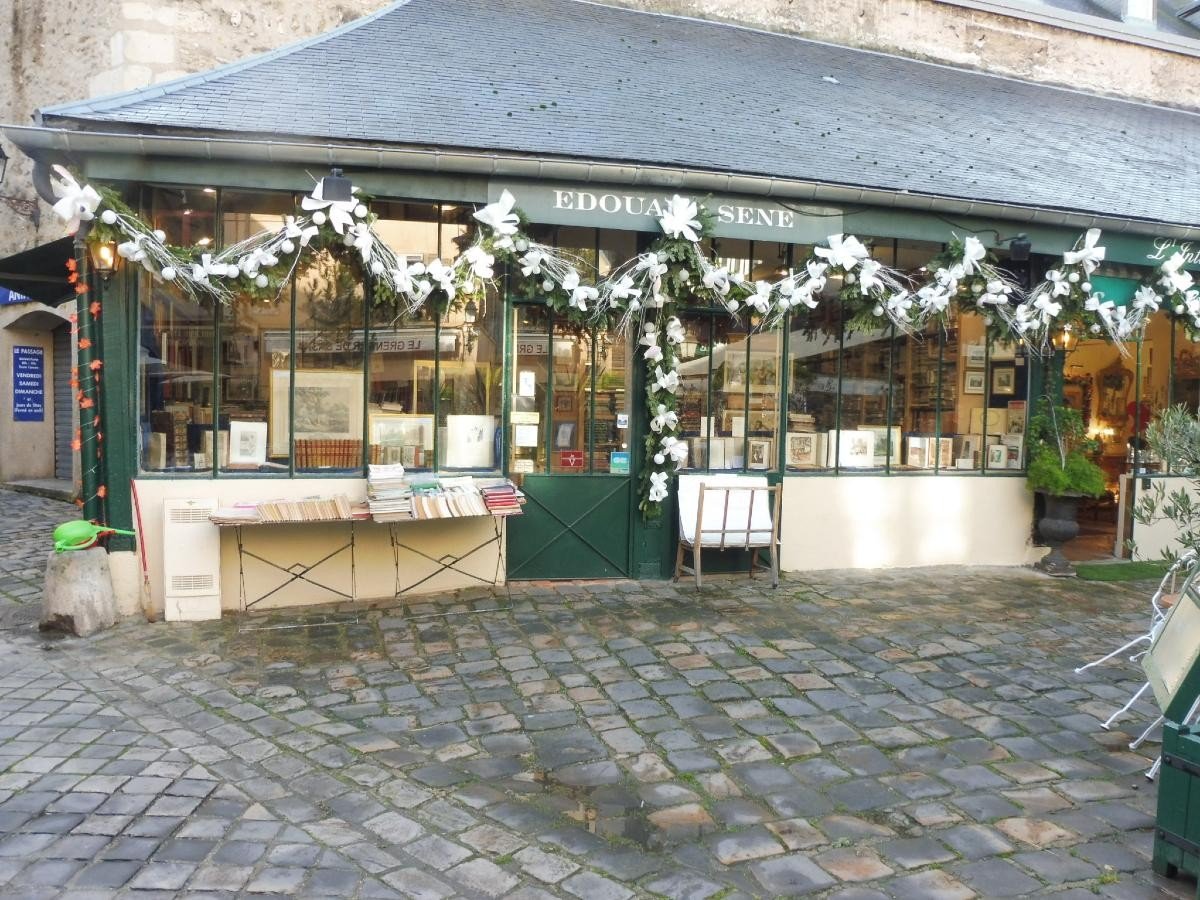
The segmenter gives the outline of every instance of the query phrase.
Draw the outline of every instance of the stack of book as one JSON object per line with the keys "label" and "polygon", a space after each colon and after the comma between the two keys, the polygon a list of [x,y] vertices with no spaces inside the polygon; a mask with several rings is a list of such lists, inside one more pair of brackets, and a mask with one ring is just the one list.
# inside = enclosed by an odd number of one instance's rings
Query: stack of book
{"label": "stack of book", "polygon": [[521,505],[524,501],[524,496],[509,479],[494,479],[480,485],[479,490],[488,513],[494,516],[522,515]]}
{"label": "stack of book", "polygon": [[412,488],[404,476],[404,466],[396,464],[391,465],[373,465],[369,466],[367,488],[368,504],[372,518],[380,522],[403,521],[413,519]]}
{"label": "stack of book", "polygon": [[294,500],[274,500],[260,501],[256,506],[261,521],[267,523],[325,521],[344,521],[352,518],[354,513],[349,500],[344,494],[337,494],[330,497],[313,497]]}
{"label": "stack of book", "polygon": [[261,520],[257,505],[253,503],[240,503],[230,507],[219,507],[209,518],[212,523],[218,525],[231,525],[258,524]]}

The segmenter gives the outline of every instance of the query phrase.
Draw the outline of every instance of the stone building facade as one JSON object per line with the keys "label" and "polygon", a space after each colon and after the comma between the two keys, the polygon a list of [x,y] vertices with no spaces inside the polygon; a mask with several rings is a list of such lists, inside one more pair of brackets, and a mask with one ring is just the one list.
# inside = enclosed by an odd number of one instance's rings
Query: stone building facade
{"label": "stone building facade", "polygon": [[[1170,36],[1145,24],[1110,22],[1066,14],[1030,3],[983,0],[617,0],[638,9],[723,20],[840,44],[988,71],[1025,80],[1049,83],[1164,105],[1197,108],[1200,102],[1193,88],[1200,80],[1200,42]],[[321,33],[388,5],[380,0],[343,0],[314,4],[269,0],[250,5],[223,0],[90,0],[11,0],[10,27],[0,29],[0,56],[9,62],[0,71],[0,121],[22,124],[37,107],[133,89],[228,63]],[[9,171],[0,190],[0,257],[59,236],[60,229],[38,205],[30,181],[30,162],[9,147]]]}

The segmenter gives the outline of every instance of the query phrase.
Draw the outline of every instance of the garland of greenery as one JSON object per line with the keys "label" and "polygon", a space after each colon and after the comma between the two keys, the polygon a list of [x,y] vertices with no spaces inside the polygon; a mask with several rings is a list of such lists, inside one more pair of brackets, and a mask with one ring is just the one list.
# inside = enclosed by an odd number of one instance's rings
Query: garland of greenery
{"label": "garland of greenery", "polygon": [[635,338],[647,364],[646,397],[650,425],[640,483],[641,511],[649,518],[660,515],[672,476],[687,462],[687,444],[680,437],[677,395],[680,385],[678,346],[685,336],[678,312],[698,301],[750,319],[750,329],[769,329],[810,316],[831,282],[837,283],[847,329],[872,331],[889,326],[904,334],[918,333],[932,323],[948,326],[952,311],[983,312],[992,337],[1018,336],[1034,353],[1047,351],[1053,334],[1066,328],[1108,336],[1119,345],[1143,327],[1149,312],[1165,303],[1187,326],[1192,339],[1200,338],[1200,297],[1178,254],[1162,264],[1158,278],[1143,286],[1130,309],[1117,307],[1091,288],[1088,278],[1105,256],[1097,228],[1090,230],[1027,297],[975,237],[956,237],[913,279],[871,258],[867,248],[853,235],[833,235],[798,268],[774,282],[748,279],[709,257],[700,243],[713,232],[710,212],[694,201],[674,195],[658,223],[664,232],[647,251],[620,265],[596,285],[583,281],[583,260],[530,238],[527,222],[509,191],[473,214],[479,226],[464,238],[465,249],[451,262],[410,263],[396,254],[373,228],[376,217],[354,187],[349,202],[324,199],[321,182],[300,204],[305,215],[287,217],[283,227],[259,233],[219,252],[166,245],[164,233],[150,228],[112,191],[79,184],[69,172],[56,165],[56,211],[72,233],[89,222],[88,242],[115,241],[119,255],[144,267],[154,279],[174,283],[188,298],[230,302],[236,295],[277,296],[319,249],[357,261],[371,280],[375,301],[411,315],[428,307],[439,315],[481,300],[501,269],[507,273],[512,295],[539,299],[577,328],[615,328]]}

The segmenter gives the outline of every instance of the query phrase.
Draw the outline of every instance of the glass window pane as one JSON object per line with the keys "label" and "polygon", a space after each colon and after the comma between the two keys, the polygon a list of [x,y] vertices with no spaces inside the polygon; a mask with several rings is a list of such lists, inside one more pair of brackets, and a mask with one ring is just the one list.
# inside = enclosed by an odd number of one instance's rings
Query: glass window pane
{"label": "glass window pane", "polygon": [[[632,380],[634,371],[628,362],[635,348],[630,347],[624,335],[618,332],[605,331],[597,333],[595,356],[596,367],[594,405],[594,422],[591,437],[593,472],[607,473],[612,470],[613,453],[631,453],[629,438],[630,405],[633,395]],[[617,474],[630,474],[632,459],[626,456],[629,461],[617,467]],[[623,415],[625,427],[621,427]],[[589,383],[586,390],[592,390]]]}
{"label": "glass window pane", "polygon": [[709,469],[744,469],[746,457],[749,384],[748,380],[749,348],[745,326],[732,321],[727,315],[716,315],[712,322],[713,345],[712,362],[712,396],[713,436],[710,440]]}
{"label": "glass window pane", "polygon": [[[364,393],[364,348],[363,335],[365,300],[359,269],[353,262],[322,251],[312,256],[312,262],[296,278],[296,343],[294,397],[295,461],[296,471],[361,471],[363,455]],[[286,369],[272,369],[271,402],[271,452],[282,452],[289,437],[286,402],[288,378]]]}
{"label": "glass window pane", "polygon": [[1184,405],[1194,416],[1200,409],[1200,345],[1191,341],[1181,321],[1174,326],[1174,356],[1172,370],[1171,403]]}
{"label": "glass window pane", "polygon": [[438,413],[440,468],[459,470],[496,470],[499,466],[497,436],[501,425],[503,354],[502,328],[504,311],[499,291],[489,290],[482,302],[470,300],[463,308],[449,310],[441,326],[439,374],[440,378]]}
{"label": "glass window pane", "polygon": [[[281,441],[273,448],[268,446],[271,374],[274,369],[287,373],[290,350],[291,289],[288,285],[278,297],[255,297],[239,294],[221,308],[220,398],[218,440],[219,468],[223,471],[275,471],[286,474],[289,460],[287,442]],[[292,194],[225,192],[222,196],[222,237],[227,247],[264,230],[281,226],[286,216],[295,212]],[[230,457],[231,437],[237,438]]]}
{"label": "glass window pane", "polygon": [[600,230],[600,239],[599,272],[603,277],[607,275],[615,268],[627,260],[632,258],[637,252],[637,233],[629,231]]}
{"label": "glass window pane", "polygon": [[[1029,371],[1028,360],[1020,346],[1014,341],[997,341],[990,344],[987,355],[988,362],[984,384],[987,400],[982,416],[977,412],[972,413],[965,427],[971,435],[977,427],[982,429],[981,438],[984,470],[1022,470],[1025,462],[1024,433],[1028,410],[1027,398]],[[978,350],[968,349],[968,353],[978,356]]]}
{"label": "glass window pane", "polygon": [[789,336],[787,432],[785,438],[785,463],[788,471],[810,471],[830,468],[837,450],[826,451],[831,435],[836,443],[836,417],[841,331],[840,307],[835,297],[825,293],[821,303],[802,321],[793,322]]}
{"label": "glass window pane", "polygon": [[[436,426],[434,418],[437,350],[440,345],[451,360],[460,348],[458,331],[443,331],[440,337],[433,317],[427,309],[411,316],[389,304],[379,304],[371,309],[371,350],[369,364],[368,436],[370,461],[379,463],[400,464],[413,471],[434,469]],[[406,263],[428,263],[437,257],[439,228],[437,205],[397,202],[372,204],[379,217],[374,226]]]}
{"label": "glass window pane", "polygon": [[214,247],[215,237],[216,190],[209,188],[173,188],[157,187],[150,190],[151,219],[155,228],[163,230],[166,235],[165,243],[178,246],[189,246]]}
{"label": "glass window pane", "polygon": [[511,386],[512,408],[510,415],[510,443],[508,451],[508,471],[519,481],[523,474],[545,472],[546,418],[547,383],[551,364],[549,330],[549,314],[544,306],[522,304],[513,308],[514,332],[514,361]]}
{"label": "glass window pane", "polygon": [[552,376],[552,412],[550,436],[550,472],[577,474],[588,472],[586,423],[588,419],[588,400],[590,392],[592,343],[589,334],[556,321],[553,335]]}
{"label": "glass window pane", "polygon": [[889,373],[893,351],[897,344],[890,328],[864,333],[855,332],[846,335],[843,357],[841,412],[841,429],[855,434],[842,437],[855,442],[841,451],[841,469],[882,468],[890,462],[899,464],[902,441],[901,409],[894,406],[889,390]]}
{"label": "glass window pane", "polygon": [[[681,438],[688,441],[689,451],[684,467],[703,470],[708,467],[710,459],[709,442],[716,433],[710,419],[708,390],[710,358],[712,340],[710,328],[712,316],[702,313],[685,313],[680,316],[685,336],[677,350],[680,361],[680,385],[677,395],[677,410],[679,418]],[[718,468],[724,468],[724,442],[718,442]]]}

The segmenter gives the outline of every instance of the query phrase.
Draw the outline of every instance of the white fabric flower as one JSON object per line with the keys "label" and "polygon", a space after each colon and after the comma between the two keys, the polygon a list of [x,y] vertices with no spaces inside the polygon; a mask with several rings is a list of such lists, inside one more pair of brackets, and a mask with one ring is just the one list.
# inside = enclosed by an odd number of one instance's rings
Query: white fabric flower
{"label": "white fabric flower", "polygon": [[[359,202],[352,196],[359,188],[351,186],[351,199],[347,201],[332,201],[323,199],[323,192],[324,180],[318,182],[311,194],[304,197],[301,202],[301,208],[307,211],[316,211],[323,214],[337,234],[344,235],[347,229],[354,225],[354,210]],[[314,221],[321,224],[315,214]]]}
{"label": "white fabric flower", "polygon": [[647,499],[651,502],[657,503],[665,500],[668,495],[668,489],[667,484],[669,473],[665,472],[654,472],[650,474],[650,486]]}
{"label": "white fabric flower", "polygon": [[836,234],[828,237],[828,247],[817,246],[814,250],[815,255],[827,261],[830,266],[850,273],[860,262],[870,256],[867,249],[854,235],[846,236]]}
{"label": "white fabric flower", "polygon": [[659,219],[660,225],[667,236],[674,238],[682,238],[692,242],[699,242],[702,227],[697,218],[698,212],[698,205],[693,201],[675,194],[668,203],[666,212]]}
{"label": "white fabric flower", "polygon": [[494,256],[486,252],[481,244],[474,244],[466,250],[463,255],[466,262],[471,268],[472,276],[479,280],[491,280],[494,276]]}
{"label": "white fabric flower", "polygon": [[1082,247],[1063,253],[1063,260],[1067,265],[1081,264],[1087,274],[1091,274],[1105,258],[1106,248],[1102,246],[1096,246],[1101,234],[1100,228],[1091,228],[1085,233]]}
{"label": "white fabric flower", "polygon": [[1141,310],[1149,309],[1154,312],[1158,311],[1160,304],[1160,297],[1152,288],[1146,285],[1140,285],[1133,298],[1133,304],[1136,309]]}
{"label": "white fabric flower", "polygon": [[712,290],[721,296],[726,295],[730,288],[730,273],[726,267],[711,267],[706,265],[702,277],[702,282],[705,288]]}
{"label": "white fabric flower", "polygon": [[878,274],[883,268],[880,263],[872,259],[866,259],[861,264],[858,276],[859,285],[862,292],[867,293],[876,288],[883,288],[883,283]]}
{"label": "white fabric flower", "polygon": [[977,268],[986,258],[987,252],[980,240],[973,236],[968,236],[963,243],[963,255],[961,263],[961,269],[965,275],[973,274]]}
{"label": "white fabric flower", "polygon": [[294,240],[299,240],[301,247],[307,246],[311,239],[319,233],[319,229],[316,225],[306,224],[289,215],[285,218],[284,232],[287,238]]}
{"label": "white fabric flower", "polygon": [[507,190],[503,190],[498,201],[487,205],[473,214],[475,219],[493,229],[498,235],[507,236],[515,235],[519,227],[519,217],[513,212],[516,201],[513,195]]}
{"label": "white fabric flower", "polygon": [[350,245],[359,251],[364,264],[370,263],[374,247],[374,235],[369,225],[363,222],[354,224],[346,233],[351,239]]}
{"label": "white fabric flower", "polygon": [[67,232],[72,233],[76,232],[83,221],[89,221],[94,218],[96,210],[102,201],[100,195],[89,185],[80,186],[73,176],[62,165],[53,165],[53,171],[59,176],[50,183],[57,199],[53,206],[53,210],[65,223]]}
{"label": "white fabric flower", "polygon": [[542,267],[548,258],[547,254],[541,250],[534,248],[528,251],[519,261],[520,262],[522,275],[527,277],[541,275],[542,273]]}
{"label": "white fabric flower", "polygon": [[635,287],[635,283],[632,277],[625,275],[620,278],[616,283],[611,285],[609,289],[609,294],[612,299],[619,302],[629,300],[634,300],[641,295],[641,290]]}
{"label": "white fabric flower", "polygon": [[661,366],[656,366],[654,372],[654,381],[651,389],[655,391],[664,390],[672,394],[676,393],[680,384],[680,376],[678,371],[673,370],[665,372]]}
{"label": "white fabric flower", "polygon": [[445,264],[439,259],[435,259],[426,267],[426,272],[446,294],[449,300],[453,300],[456,293],[456,288],[453,269]]}

